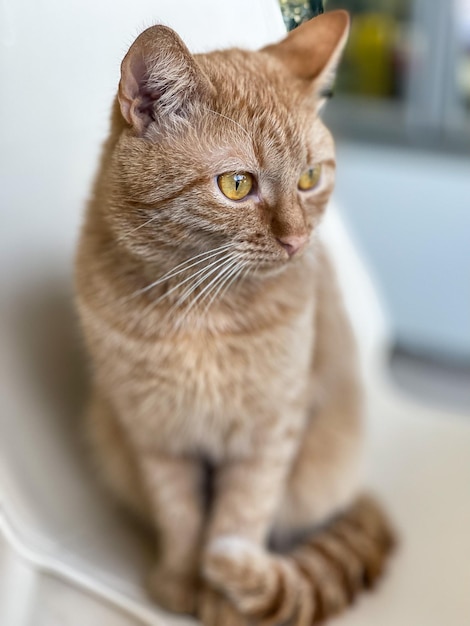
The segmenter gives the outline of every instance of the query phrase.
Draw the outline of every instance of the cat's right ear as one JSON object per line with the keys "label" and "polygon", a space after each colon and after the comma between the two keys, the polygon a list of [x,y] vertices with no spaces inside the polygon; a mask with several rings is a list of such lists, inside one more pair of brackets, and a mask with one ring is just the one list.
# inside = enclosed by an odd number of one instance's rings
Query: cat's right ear
{"label": "cat's right ear", "polygon": [[164,124],[173,116],[185,117],[194,101],[210,92],[213,87],[197,65],[192,55],[177,34],[171,29],[160,24],[149,28],[139,35],[122,61],[118,96],[121,112],[125,120],[133,127],[137,134],[142,135],[148,126],[153,122]]}

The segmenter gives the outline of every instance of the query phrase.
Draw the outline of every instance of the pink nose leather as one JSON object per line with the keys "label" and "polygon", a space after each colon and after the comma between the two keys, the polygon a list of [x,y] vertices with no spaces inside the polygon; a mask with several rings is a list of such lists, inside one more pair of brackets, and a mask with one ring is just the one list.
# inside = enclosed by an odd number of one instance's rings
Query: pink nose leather
{"label": "pink nose leather", "polygon": [[287,252],[290,257],[297,253],[306,243],[308,241],[308,237],[307,233],[302,235],[290,235],[277,238],[277,240],[280,244]]}

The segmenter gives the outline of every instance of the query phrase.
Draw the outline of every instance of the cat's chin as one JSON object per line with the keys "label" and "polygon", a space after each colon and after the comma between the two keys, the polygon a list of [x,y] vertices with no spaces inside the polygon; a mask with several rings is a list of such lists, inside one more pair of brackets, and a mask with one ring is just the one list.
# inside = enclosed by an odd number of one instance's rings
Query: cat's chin
{"label": "cat's chin", "polygon": [[277,264],[271,264],[261,265],[254,268],[251,273],[254,276],[260,278],[267,278],[274,277],[280,275],[285,272],[289,264],[285,263],[279,263]]}
{"label": "cat's chin", "polygon": [[294,258],[286,260],[282,259],[282,260],[277,259],[270,262],[257,263],[250,272],[253,276],[270,278],[282,274],[294,266],[297,265],[302,261],[304,254],[300,254]]}

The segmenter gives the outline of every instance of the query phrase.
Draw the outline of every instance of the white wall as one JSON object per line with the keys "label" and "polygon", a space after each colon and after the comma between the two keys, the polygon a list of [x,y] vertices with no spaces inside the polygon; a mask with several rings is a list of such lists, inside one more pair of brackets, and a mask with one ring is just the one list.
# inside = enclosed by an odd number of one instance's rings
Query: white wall
{"label": "white wall", "polygon": [[441,352],[470,359],[470,158],[425,153],[402,149],[340,144],[338,148],[338,167],[336,196],[348,222],[365,252],[379,280],[396,334],[400,340],[414,348]]}
{"label": "white wall", "polygon": [[182,4],[174,0],[97,0],[91,3],[84,0],[42,0],[37,2],[25,0],[3,0],[0,4],[0,214],[1,221],[0,275],[18,274],[24,281],[29,274],[34,283],[37,266],[47,263],[63,264],[71,255],[80,217],[97,163],[100,146],[107,133],[110,108],[118,84],[120,62],[135,37],[146,27],[162,21],[175,27],[193,51],[208,50],[228,44],[257,47],[284,33],[280,12],[272,10],[276,0],[239,0],[231,13],[227,12],[227,2],[208,0]]}

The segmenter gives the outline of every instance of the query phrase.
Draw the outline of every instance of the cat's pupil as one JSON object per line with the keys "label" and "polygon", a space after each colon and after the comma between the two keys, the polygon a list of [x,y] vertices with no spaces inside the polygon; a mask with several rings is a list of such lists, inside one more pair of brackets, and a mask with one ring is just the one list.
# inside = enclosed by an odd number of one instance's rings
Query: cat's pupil
{"label": "cat's pupil", "polygon": [[240,184],[241,186],[242,179],[243,177],[239,175],[236,175],[235,178],[235,190],[238,191]]}

